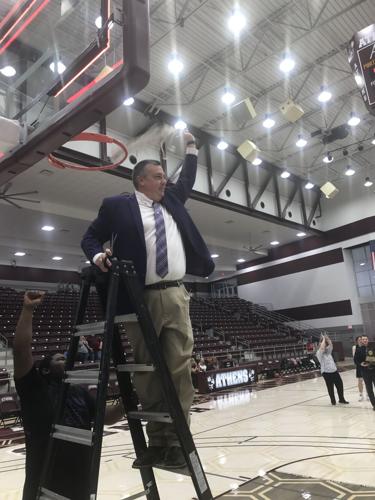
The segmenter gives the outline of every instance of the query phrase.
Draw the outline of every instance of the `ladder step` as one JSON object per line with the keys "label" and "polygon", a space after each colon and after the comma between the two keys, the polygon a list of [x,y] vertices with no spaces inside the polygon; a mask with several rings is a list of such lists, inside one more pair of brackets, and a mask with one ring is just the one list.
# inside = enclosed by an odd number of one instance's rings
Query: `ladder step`
{"label": "ladder step", "polygon": [[138,319],[136,314],[132,313],[132,314],[119,315],[115,316],[114,321],[115,324],[122,323],[131,323],[138,322]]}
{"label": "ladder step", "polygon": [[148,421],[152,421],[168,423],[172,423],[174,421],[173,420],[169,414],[165,412],[159,412],[137,411],[131,411],[127,413],[128,420],[129,419],[135,419]]}
{"label": "ladder step", "polygon": [[53,492],[45,488],[41,488],[40,493],[39,499],[42,500],[69,500],[68,498]]}
{"label": "ladder step", "polygon": [[65,371],[65,383],[74,384],[98,384],[99,378],[99,370],[76,370],[72,371]]}
{"label": "ladder step", "polygon": [[92,440],[93,434],[91,430],[81,429],[62,425],[56,424],[54,427],[54,431],[52,435],[54,438],[71,442],[88,446],[92,446]]}
{"label": "ladder step", "polygon": [[155,369],[154,365],[146,364],[132,364],[128,363],[130,364],[118,365],[116,366],[118,372],[144,372],[155,371]]}

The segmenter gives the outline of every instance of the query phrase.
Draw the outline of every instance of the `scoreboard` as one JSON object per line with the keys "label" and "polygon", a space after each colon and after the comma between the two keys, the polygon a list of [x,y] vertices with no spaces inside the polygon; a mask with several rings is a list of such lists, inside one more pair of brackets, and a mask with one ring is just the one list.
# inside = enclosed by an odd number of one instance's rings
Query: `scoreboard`
{"label": "scoreboard", "polygon": [[363,99],[367,107],[371,114],[375,115],[375,23],[358,32],[353,36],[349,44],[348,51],[348,58],[357,84],[359,88]]}

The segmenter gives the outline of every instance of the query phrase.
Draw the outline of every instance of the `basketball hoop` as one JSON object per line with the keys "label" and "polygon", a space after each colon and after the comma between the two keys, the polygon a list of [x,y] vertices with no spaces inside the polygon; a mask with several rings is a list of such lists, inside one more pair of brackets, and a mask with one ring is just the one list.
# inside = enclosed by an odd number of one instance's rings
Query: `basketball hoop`
{"label": "basketball hoop", "polygon": [[66,160],[57,159],[53,154],[48,154],[48,161],[52,166],[63,169],[68,168],[84,171],[103,171],[110,170],[115,168],[125,161],[128,155],[128,151],[125,145],[118,140],[106,135],[98,133],[83,132],[69,140],[72,141],[88,141],[111,144],[114,144],[120,148],[122,152],[122,157],[117,161],[109,165],[97,166],[86,166]]}

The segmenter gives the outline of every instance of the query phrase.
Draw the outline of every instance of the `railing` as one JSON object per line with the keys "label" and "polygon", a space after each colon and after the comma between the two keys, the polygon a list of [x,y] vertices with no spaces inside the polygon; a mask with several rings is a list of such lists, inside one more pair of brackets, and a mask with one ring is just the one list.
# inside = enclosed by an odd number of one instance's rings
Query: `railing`
{"label": "railing", "polygon": [[7,367],[8,355],[8,339],[4,336],[0,334],[0,353],[3,352],[5,353],[4,363],[4,367]]}

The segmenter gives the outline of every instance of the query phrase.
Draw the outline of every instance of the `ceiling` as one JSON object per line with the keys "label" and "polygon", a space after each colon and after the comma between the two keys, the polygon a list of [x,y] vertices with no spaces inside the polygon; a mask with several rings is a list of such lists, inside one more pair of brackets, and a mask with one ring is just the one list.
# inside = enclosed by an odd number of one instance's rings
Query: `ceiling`
{"label": "ceiling", "polygon": [[[365,177],[374,178],[375,148],[371,142],[375,131],[375,118],[367,112],[348,64],[345,47],[354,33],[368,25],[375,17],[375,2],[371,0],[259,0],[237,2],[247,20],[247,26],[238,38],[227,29],[227,21],[235,3],[227,0],[150,0],[151,40],[151,77],[148,86],[136,97],[171,115],[182,118],[189,124],[237,146],[247,139],[254,141],[261,151],[262,158],[318,185],[330,180],[340,187],[350,180],[343,173],[349,161],[357,172],[349,182],[358,184],[359,193]],[[132,190],[130,182],[102,173],[86,173],[53,169],[43,160],[14,179],[10,192],[39,191],[32,197],[41,201],[39,205],[22,202],[23,211],[0,201],[0,263],[11,263],[15,250],[24,249],[28,255],[17,258],[17,265],[71,269],[79,269],[83,258],[79,245],[82,233],[95,215],[103,197]],[[268,244],[273,238],[285,244],[296,239],[296,230],[191,200],[187,206],[213,252],[221,254],[217,261],[217,276],[234,270],[236,258],[258,257],[245,250],[243,246]],[[152,117],[122,106],[107,117],[107,128],[130,138],[139,135],[152,124]],[[240,125],[235,121],[229,108],[222,103],[221,96],[225,87],[230,88],[235,95],[235,104],[249,96],[258,116]],[[352,128],[345,139],[324,147],[320,137],[310,138],[310,134],[320,128],[331,128],[346,123],[352,111],[361,117],[360,125]],[[69,21],[69,50],[74,53],[74,47],[89,39],[88,23],[92,23],[95,16],[86,13],[84,17],[72,17]],[[289,96],[304,109],[304,116],[294,124],[287,121],[278,108]],[[233,165],[233,157],[213,152],[213,171],[226,175]],[[185,67],[177,80],[166,69],[171,52],[177,52]],[[287,78],[279,69],[279,63],[287,49],[297,63]],[[332,99],[323,106],[316,98],[323,84],[332,92]],[[266,112],[277,122],[269,132],[262,124]],[[37,88],[40,75],[37,69],[29,75],[30,88]],[[57,229],[52,233],[41,233],[40,228],[48,219]],[[249,165],[250,182],[259,184],[257,169]],[[302,150],[294,144],[301,133],[309,142]],[[333,151],[334,161],[327,165],[321,161],[327,150]],[[12,81],[0,74],[0,88],[12,87]],[[81,13],[89,12],[87,1],[76,1]],[[57,253],[63,253],[64,259],[57,263],[50,260]],[[335,200],[345,203],[344,188]],[[237,170],[233,177],[243,181],[242,170]],[[35,35],[32,40],[33,48],[42,40]],[[6,108],[1,106],[0,94],[0,115],[6,115]],[[86,25],[85,36],[82,40],[82,23]],[[279,187],[287,195],[287,183]],[[343,156],[343,148],[348,149],[348,156]],[[120,2],[115,0],[115,12]],[[359,152],[358,142],[364,147]]]}

